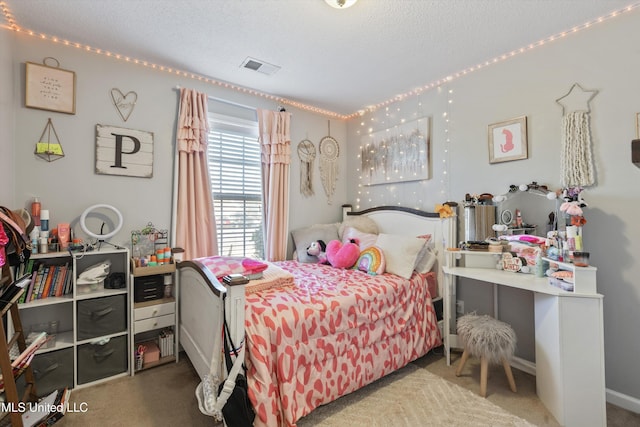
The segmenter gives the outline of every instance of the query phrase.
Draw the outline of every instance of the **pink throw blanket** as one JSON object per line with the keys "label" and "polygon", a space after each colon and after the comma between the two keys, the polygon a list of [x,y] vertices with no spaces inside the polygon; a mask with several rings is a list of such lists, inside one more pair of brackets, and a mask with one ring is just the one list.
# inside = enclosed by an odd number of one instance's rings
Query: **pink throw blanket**
{"label": "pink throw blanket", "polygon": [[212,256],[194,259],[207,267],[219,280],[226,275],[233,274],[240,274],[247,275],[256,274],[265,271],[269,265],[265,262],[254,259],[242,257]]}
{"label": "pink throw blanket", "polygon": [[268,267],[264,270],[262,279],[249,280],[249,283],[245,285],[245,294],[248,295],[256,292],[274,288],[279,288],[294,285],[294,276],[290,273],[284,270],[278,266],[269,262],[268,263]]}

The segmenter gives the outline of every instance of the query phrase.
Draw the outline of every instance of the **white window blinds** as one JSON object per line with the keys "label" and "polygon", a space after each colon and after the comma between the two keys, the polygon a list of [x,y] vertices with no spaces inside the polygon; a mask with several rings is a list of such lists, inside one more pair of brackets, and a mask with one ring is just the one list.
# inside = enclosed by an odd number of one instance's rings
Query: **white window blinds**
{"label": "white window blinds", "polygon": [[210,127],[208,142],[208,162],[215,213],[220,255],[230,256],[263,257],[261,162],[260,148],[258,140],[258,122],[209,113]]}

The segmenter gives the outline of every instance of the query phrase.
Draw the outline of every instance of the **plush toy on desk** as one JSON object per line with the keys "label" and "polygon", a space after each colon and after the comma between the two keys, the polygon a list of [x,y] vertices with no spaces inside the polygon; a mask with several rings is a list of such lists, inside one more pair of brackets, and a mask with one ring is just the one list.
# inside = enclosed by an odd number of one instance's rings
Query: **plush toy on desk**
{"label": "plush toy on desk", "polygon": [[307,254],[310,256],[314,256],[318,258],[318,263],[323,264],[329,264],[326,253],[326,243],[322,240],[318,240],[311,243],[307,248]]}
{"label": "plush toy on desk", "polygon": [[326,251],[327,259],[332,266],[336,268],[350,268],[354,266],[360,254],[359,246],[356,243],[350,242],[344,244],[338,240],[332,240],[327,244]]}

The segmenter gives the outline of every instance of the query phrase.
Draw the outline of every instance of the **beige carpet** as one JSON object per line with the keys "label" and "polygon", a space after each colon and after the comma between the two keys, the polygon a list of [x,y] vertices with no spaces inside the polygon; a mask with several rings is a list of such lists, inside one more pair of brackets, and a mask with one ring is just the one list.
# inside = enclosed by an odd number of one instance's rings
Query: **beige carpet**
{"label": "beige carpet", "polygon": [[329,405],[318,408],[298,423],[299,427],[317,426],[322,427],[343,427],[346,421],[350,426],[389,427],[443,426],[534,426],[527,421],[509,413],[495,404],[416,365],[410,364],[404,368],[383,378],[359,391],[343,397]]}
{"label": "beige carpet", "polygon": [[[490,367],[487,399],[478,397],[480,365],[475,358],[469,361],[460,377],[455,377],[455,367],[460,355],[454,354],[452,366],[447,366],[440,350],[436,350],[412,363],[406,368],[325,406],[319,408],[300,421],[300,427],[321,426],[371,427],[380,426],[471,426],[532,425],[544,427],[559,427],[557,423],[538,399],[535,392],[535,377],[517,370],[513,370],[519,393],[510,392],[501,366]],[[71,399],[83,412],[69,413],[55,425],[60,427],[119,426],[154,427],[159,426],[222,427],[198,411],[194,391],[199,379],[187,357],[181,352],[180,362],[165,365],[144,371],[132,377],[123,377],[97,385],[73,390]],[[640,424],[640,415],[607,404],[607,427],[623,427]],[[433,410],[433,415],[421,415],[419,411]],[[495,414],[487,420],[486,412]]]}

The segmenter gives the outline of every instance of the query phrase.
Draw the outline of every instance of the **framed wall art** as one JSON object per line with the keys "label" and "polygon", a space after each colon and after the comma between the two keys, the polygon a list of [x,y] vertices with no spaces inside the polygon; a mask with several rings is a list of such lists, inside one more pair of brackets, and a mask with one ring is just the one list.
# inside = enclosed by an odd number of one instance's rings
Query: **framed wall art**
{"label": "framed wall art", "polygon": [[362,181],[364,185],[371,185],[423,180],[429,179],[431,171],[430,158],[430,122],[428,116],[413,121],[404,123],[384,130],[370,133],[362,137],[361,150],[360,156]]}
{"label": "framed wall art", "polygon": [[55,61],[56,66],[43,65],[30,62],[26,62],[25,67],[25,107],[71,114],[75,114],[75,87],[76,81],[75,72],[66,70],[59,68],[59,62],[53,58],[45,58],[45,64],[47,60]]}
{"label": "framed wall art", "polygon": [[524,159],[528,159],[527,128],[527,120],[526,116],[522,116],[513,119],[489,125],[488,128],[488,137],[489,159],[490,163],[496,163]]}
{"label": "framed wall art", "polygon": [[95,172],[99,174],[151,178],[153,174],[153,133],[144,131],[123,128],[97,124],[96,129],[96,155]]}

